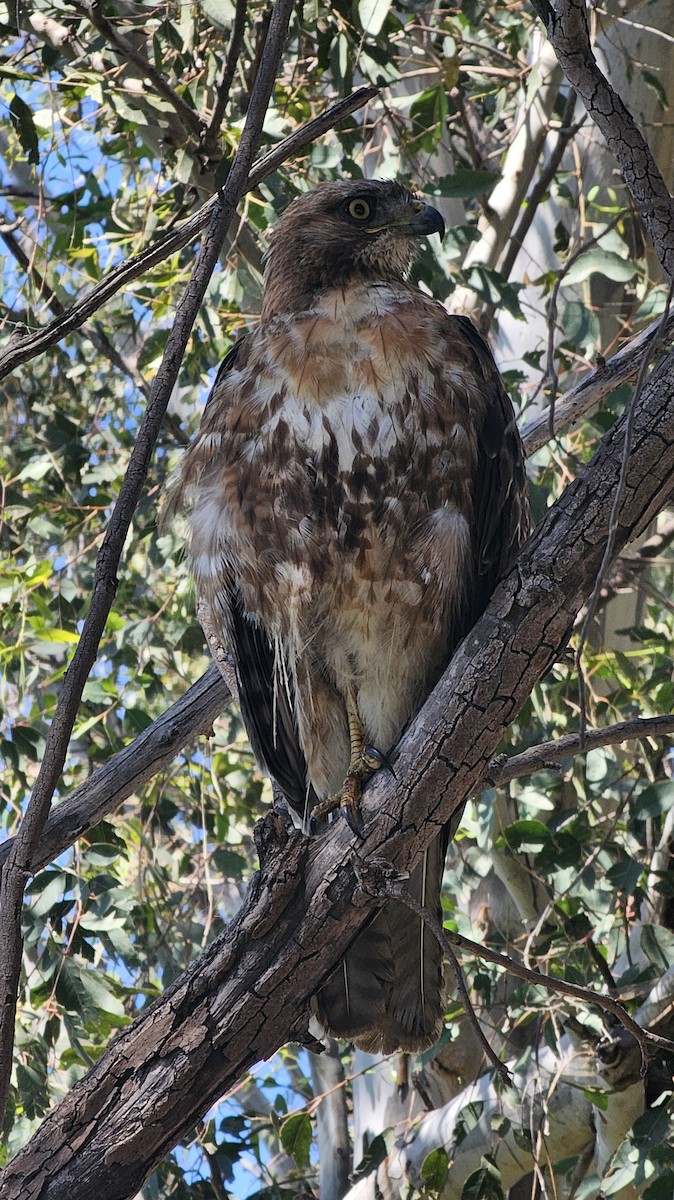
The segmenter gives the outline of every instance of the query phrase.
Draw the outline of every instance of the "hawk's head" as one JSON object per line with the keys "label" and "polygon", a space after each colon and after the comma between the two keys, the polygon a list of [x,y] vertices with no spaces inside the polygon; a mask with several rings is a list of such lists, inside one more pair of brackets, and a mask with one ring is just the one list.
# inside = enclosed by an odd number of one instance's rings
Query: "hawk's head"
{"label": "hawk's head", "polygon": [[415,239],[435,231],[444,236],[444,223],[440,213],[395,181],[364,181],[328,183],[295,199],[284,212],[273,233],[265,265],[265,295],[263,314],[307,308],[317,294],[329,287],[343,287],[360,280],[385,281],[403,279],[413,259]]}

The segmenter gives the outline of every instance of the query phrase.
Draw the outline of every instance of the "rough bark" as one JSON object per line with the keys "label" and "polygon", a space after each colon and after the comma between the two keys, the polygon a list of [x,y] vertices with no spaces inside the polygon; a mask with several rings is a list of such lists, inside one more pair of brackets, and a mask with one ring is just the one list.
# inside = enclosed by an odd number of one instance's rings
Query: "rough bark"
{"label": "rough bark", "polygon": [[[364,804],[365,838],[358,842],[342,822],[310,842],[295,830],[278,837],[278,816],[262,829],[270,847],[246,903],[230,927],[170,989],[131,1025],[55,1109],[6,1170],[1,1181],[5,1200],[82,1200],[96,1194],[114,1200],[132,1196],[162,1157],[252,1064],[303,1032],[312,996],[383,895],[386,871],[407,872],[475,787],[500,740],[533,688],[564,648],[578,610],[592,588],[606,542],[611,504],[620,475],[626,422],[624,417],[606,436],[593,460],[547,515],[494,596],[487,612],[460,646],[441,682],[410,726],[394,757],[397,781],[382,771],[367,789]],[[615,553],[641,532],[674,494],[674,353],[655,369],[634,408],[632,438],[615,543]]]}
{"label": "rough bark", "polygon": [[532,0],[532,5],[542,21],[563,72],[582,100],[620,166],[621,173],[650,236],[659,261],[668,279],[674,278],[674,204],[653,156],[628,109],[602,73],[595,59],[590,42],[585,0]]}

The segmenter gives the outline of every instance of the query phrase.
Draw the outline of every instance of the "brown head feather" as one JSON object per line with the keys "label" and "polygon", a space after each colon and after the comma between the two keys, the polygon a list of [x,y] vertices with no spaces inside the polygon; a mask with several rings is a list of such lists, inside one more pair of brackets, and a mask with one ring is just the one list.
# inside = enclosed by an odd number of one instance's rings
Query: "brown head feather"
{"label": "brown head feather", "polygon": [[265,290],[262,319],[280,312],[302,311],[310,307],[315,296],[330,287],[345,287],[355,282],[373,280],[389,282],[404,280],[412,261],[418,236],[433,229],[412,228],[411,224],[424,206],[407,188],[397,182],[360,180],[329,183],[298,197],[285,210],[273,232],[265,263]]}

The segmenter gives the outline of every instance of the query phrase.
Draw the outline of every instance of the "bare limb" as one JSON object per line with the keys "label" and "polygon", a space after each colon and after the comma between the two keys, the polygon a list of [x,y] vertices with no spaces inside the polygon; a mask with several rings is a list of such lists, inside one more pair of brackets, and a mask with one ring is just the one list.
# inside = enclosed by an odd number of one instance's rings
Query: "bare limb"
{"label": "bare limb", "polygon": [[572,88],[567,98],[561,123],[555,144],[535,183],[526,199],[526,206],[515,226],[499,268],[502,275],[508,279],[534,219],[537,211],[560,166],[566,148],[581,128],[585,118],[572,124],[577,97]]}
{"label": "bare limb", "polygon": [[[220,193],[216,193],[190,217],[176,226],[145,250],[127,260],[108,275],[82,299],[68,309],[64,315],[38,331],[6,346],[0,356],[0,380],[22,363],[36,357],[82,324],[118,291],[195,239],[208,223],[220,203]],[[377,88],[365,85],[294,132],[260,158],[251,170],[241,194],[245,194],[255,187],[269,174],[377,95]]]}
{"label": "bare limb", "polygon": [[[40,840],[27,868],[33,874],[49,863],[170,763],[187,746],[200,736],[208,736],[216,719],[231,700],[231,695],[214,663],[194,685],[134,740],[107,760],[83,783],[69,794],[52,809]],[[0,846],[0,869],[8,857],[14,841],[11,837]]]}
{"label": "bare limb", "polygon": [[594,56],[590,42],[585,0],[532,0],[532,6],[542,21],[564,74],[575,89],[606,140],[609,149],[616,158],[626,185],[649,233],[657,256],[666,276],[670,279],[674,276],[674,205],[666,184],[643,136],[630,113],[601,71]]}
{"label": "bare limb", "polygon": [[0,904],[3,918],[0,939],[0,1113],[4,1114],[11,1076],[14,1024],[22,948],[20,918],[23,893],[31,861],[46,822],[53,795],[60,777],[84,685],[96,658],[98,647],[117,588],[117,570],[131,521],[141,495],[153,451],[193,325],[233,215],[247,181],[253,157],[257,149],[293,6],[291,0],[277,0],[260,68],[235,160],[205,233],[189,283],[181,299],[130,460],[106,533],[97,557],[92,597],[79,641],[67,671],[47,737],[41,767],[19,831],[7,861],[0,885]]}
{"label": "bare limb", "polygon": [[197,139],[201,137],[204,127],[204,122],[190,106],[166,81],[158,70],[132,42],[118,31],[114,23],[104,16],[100,0],[67,0],[67,2],[92,24],[123,57],[134,64],[151,83],[157,93],[171,105],[177,114],[184,128]]}
{"label": "bare limb", "polygon": [[662,737],[674,732],[674,713],[650,718],[637,718],[612,725],[602,729],[586,730],[582,742],[580,734],[574,733],[531,747],[520,753],[509,757],[503,756],[491,762],[482,780],[482,786],[502,786],[514,779],[542,770],[569,757],[603,747],[618,745],[624,742],[649,737]]}
{"label": "bare limb", "polygon": [[247,5],[246,0],[236,0],[235,10],[229,44],[219,80],[216,86],[216,98],[207,127],[202,135],[201,149],[209,159],[219,156],[219,133],[228,100],[243,42]]}
{"label": "bare limb", "polygon": [[[619,386],[635,378],[645,357],[649,362],[653,352],[653,344],[660,341],[663,318],[658,318],[652,322],[610,359],[602,362],[575,386],[563,395],[555,407],[555,424],[558,434],[577,426],[585,415],[608,394]],[[531,456],[549,440],[550,409],[546,408],[543,412],[534,417],[525,424],[521,432],[527,456]],[[674,332],[674,310],[665,317],[664,336],[668,340]]]}

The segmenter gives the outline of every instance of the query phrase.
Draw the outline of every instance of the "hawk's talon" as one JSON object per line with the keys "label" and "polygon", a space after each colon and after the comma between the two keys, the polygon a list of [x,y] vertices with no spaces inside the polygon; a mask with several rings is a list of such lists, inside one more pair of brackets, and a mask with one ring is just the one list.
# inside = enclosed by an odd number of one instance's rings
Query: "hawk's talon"
{"label": "hawk's talon", "polygon": [[363,746],[362,755],[362,762],[373,772],[386,767],[395,780],[397,778],[392,764],[387,755],[372,745]]}
{"label": "hawk's talon", "polygon": [[340,812],[346,821],[351,832],[361,840],[364,840],[365,836],[364,828],[359,807],[347,801],[342,800],[340,804]]}

